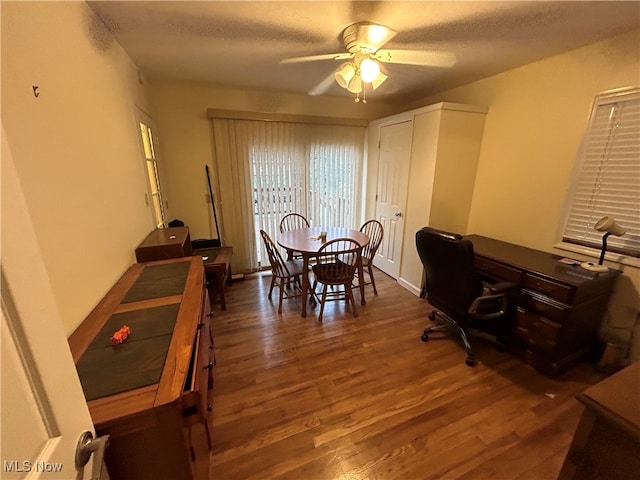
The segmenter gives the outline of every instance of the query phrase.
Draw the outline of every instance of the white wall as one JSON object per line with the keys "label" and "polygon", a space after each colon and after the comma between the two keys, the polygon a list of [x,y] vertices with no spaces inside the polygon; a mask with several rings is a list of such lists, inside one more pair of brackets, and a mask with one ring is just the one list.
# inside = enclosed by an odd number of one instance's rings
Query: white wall
{"label": "white wall", "polygon": [[[484,235],[537,249],[584,260],[591,258],[552,248],[560,238],[566,200],[581,140],[585,132],[592,103],[596,94],[611,89],[640,84],[640,30],[622,35],[537,62],[403,106],[403,110],[445,101],[488,106],[488,111],[467,232]],[[626,342],[638,318],[640,306],[640,269],[610,264],[625,273],[618,281],[608,311],[608,322],[616,328],[604,325],[604,337]],[[637,324],[630,358],[640,358],[640,331]]]}
{"label": "white wall", "polygon": [[[85,2],[1,2],[2,122],[13,157],[65,332],[68,336],[93,308],[129,265],[135,262],[134,249],[153,228],[150,211],[144,200],[146,186],[137,128],[134,117],[135,105],[147,110],[149,106],[135,66],[94,15]],[[3,209],[12,202],[10,198],[2,198]],[[37,85],[39,96],[34,95],[32,85]],[[13,227],[3,222],[3,232]],[[37,302],[39,292],[33,291],[33,299]]]}

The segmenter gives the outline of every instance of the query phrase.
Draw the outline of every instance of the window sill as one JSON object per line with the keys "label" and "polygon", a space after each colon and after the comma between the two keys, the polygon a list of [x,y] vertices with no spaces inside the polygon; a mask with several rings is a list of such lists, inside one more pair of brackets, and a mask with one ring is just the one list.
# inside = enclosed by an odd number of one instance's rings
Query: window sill
{"label": "window sill", "polygon": [[[559,242],[552,246],[557,249],[581,254],[590,257],[599,258],[601,251],[590,248],[573,244]],[[621,265],[625,265],[637,268],[640,268],[640,258],[631,257],[616,253],[607,252],[605,255],[605,261],[615,263]]]}

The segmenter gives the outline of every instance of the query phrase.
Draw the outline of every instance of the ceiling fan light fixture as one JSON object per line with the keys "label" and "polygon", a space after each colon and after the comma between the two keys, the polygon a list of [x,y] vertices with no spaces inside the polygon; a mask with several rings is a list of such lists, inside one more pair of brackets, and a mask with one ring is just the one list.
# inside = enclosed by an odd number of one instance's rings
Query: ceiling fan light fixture
{"label": "ceiling fan light fixture", "polygon": [[378,75],[371,83],[372,87],[375,90],[389,77],[380,71]]}
{"label": "ceiling fan light fixture", "polygon": [[357,75],[352,78],[347,87],[347,90],[352,93],[358,94],[362,92],[363,88],[363,86],[361,76]]}
{"label": "ceiling fan light fixture", "polygon": [[380,68],[377,62],[369,58],[365,58],[360,65],[360,73],[361,77],[364,82],[372,82],[379,76],[380,72]]}
{"label": "ceiling fan light fixture", "polygon": [[356,70],[355,66],[351,63],[344,63],[338,70],[335,74],[335,79],[338,84],[343,88],[347,89],[349,84],[352,80],[356,74]]}

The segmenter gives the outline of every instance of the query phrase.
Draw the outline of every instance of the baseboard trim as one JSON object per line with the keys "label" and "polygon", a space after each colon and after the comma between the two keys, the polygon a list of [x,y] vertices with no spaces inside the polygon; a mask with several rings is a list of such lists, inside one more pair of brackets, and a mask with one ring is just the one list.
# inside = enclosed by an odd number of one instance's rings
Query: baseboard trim
{"label": "baseboard trim", "polygon": [[420,296],[421,289],[419,288],[407,281],[402,278],[398,278],[397,282],[400,285],[411,292],[416,296]]}

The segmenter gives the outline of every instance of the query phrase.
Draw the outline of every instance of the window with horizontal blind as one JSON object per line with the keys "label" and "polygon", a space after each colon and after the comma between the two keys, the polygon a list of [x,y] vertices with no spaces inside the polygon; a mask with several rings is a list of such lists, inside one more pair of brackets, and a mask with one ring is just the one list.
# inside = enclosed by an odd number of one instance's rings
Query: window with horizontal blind
{"label": "window with horizontal blind", "polygon": [[596,96],[578,165],[571,195],[569,199],[569,208],[562,238],[562,242],[600,249],[603,233],[594,230],[595,223],[604,216],[613,217],[627,232],[621,236],[608,236],[607,251],[640,258],[640,88],[634,87],[601,94]]}

